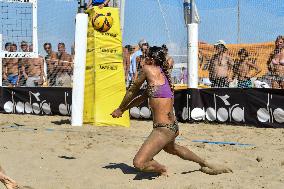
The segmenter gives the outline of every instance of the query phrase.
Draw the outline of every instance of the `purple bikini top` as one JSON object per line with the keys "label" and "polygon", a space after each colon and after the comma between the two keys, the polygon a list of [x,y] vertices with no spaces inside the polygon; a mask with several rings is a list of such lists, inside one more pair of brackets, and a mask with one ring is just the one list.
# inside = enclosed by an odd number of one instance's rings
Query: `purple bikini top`
{"label": "purple bikini top", "polygon": [[165,81],[163,85],[156,85],[152,86],[148,85],[147,89],[148,95],[150,98],[173,98],[173,93],[170,86],[168,79],[166,78],[162,70],[161,69],[161,74],[162,72],[164,77],[164,81]]}

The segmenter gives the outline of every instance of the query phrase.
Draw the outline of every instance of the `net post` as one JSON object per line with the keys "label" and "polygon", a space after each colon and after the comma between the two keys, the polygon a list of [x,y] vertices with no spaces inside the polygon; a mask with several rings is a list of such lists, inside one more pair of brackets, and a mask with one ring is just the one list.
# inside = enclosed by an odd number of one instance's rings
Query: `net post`
{"label": "net post", "polygon": [[76,16],[75,42],[75,47],[74,68],[73,78],[72,99],[72,105],[71,122],[72,126],[81,126],[83,125],[83,121],[84,99],[85,77],[86,54],[87,50],[87,41],[88,19],[88,15],[84,13],[78,13]]}
{"label": "net post", "polygon": [[184,0],[184,9],[185,21],[187,28],[187,51],[188,55],[187,60],[187,71],[188,75],[187,76],[188,88],[198,88],[198,23],[196,23],[195,18],[195,10],[194,12],[195,1],[193,0]]}
{"label": "net post", "polygon": [[[0,55],[0,87],[2,87],[3,72],[2,68],[3,66],[2,62],[2,58]],[[2,42],[3,38],[2,40],[2,34],[0,34],[0,53],[2,50],[3,46]]]}
{"label": "net post", "polygon": [[187,77],[188,84],[188,88],[198,88],[198,24],[196,23],[192,23],[187,25],[188,33],[188,70],[187,68],[188,74],[188,79]]}
{"label": "net post", "polygon": [[37,18],[37,0],[33,0],[33,5],[32,3],[33,9],[32,7],[33,25],[33,40],[32,38],[33,44],[33,50],[35,55],[34,56],[38,57],[38,33]]}
{"label": "net post", "polygon": [[125,6],[126,0],[120,0],[120,18],[121,30],[122,36],[124,32],[124,28],[125,14]]}

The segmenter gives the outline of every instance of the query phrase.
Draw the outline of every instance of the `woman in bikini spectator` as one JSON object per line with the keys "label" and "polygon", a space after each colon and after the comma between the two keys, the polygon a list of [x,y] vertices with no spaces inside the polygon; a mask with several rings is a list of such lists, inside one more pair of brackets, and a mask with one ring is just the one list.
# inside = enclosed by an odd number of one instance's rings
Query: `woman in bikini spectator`
{"label": "woman in bikini spectator", "polygon": [[271,84],[272,84],[272,88],[283,89],[284,89],[284,47],[284,36],[278,36],[275,41],[275,48],[268,61],[268,70],[270,71],[272,75],[272,79]]}
{"label": "woman in bikini spectator", "polygon": [[[149,98],[149,103],[153,113],[153,129],[151,133],[137,153],[133,161],[134,167],[145,172],[155,172],[163,175],[167,175],[167,168],[156,161],[154,157],[162,150],[170,154],[175,155],[183,159],[198,163],[201,167],[201,171],[210,174],[218,174],[231,172],[230,169],[220,165],[216,165],[209,163],[195,154],[187,148],[176,143],[175,139],[179,134],[179,129],[174,112],[173,105],[174,97],[171,79],[166,60],[166,57],[161,47],[151,47],[145,60],[145,64],[142,68],[141,72],[138,77],[130,87],[127,92],[119,107],[111,114],[114,118],[118,118],[122,116],[123,112],[142,103],[145,100]],[[137,95],[141,86],[146,80],[147,84],[147,92],[142,95],[138,96]]]}

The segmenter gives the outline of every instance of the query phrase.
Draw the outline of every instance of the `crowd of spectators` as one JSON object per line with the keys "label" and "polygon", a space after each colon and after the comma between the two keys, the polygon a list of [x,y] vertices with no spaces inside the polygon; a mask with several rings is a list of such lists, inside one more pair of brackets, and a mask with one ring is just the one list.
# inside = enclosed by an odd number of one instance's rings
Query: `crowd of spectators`
{"label": "crowd of spectators", "polygon": [[[199,83],[201,87],[227,88],[227,87],[238,88],[269,88],[284,89],[284,36],[278,36],[275,41],[275,47],[274,49],[266,60],[267,62],[257,60],[257,58],[253,57],[253,52],[249,52],[249,50],[245,48],[238,49],[236,57],[232,57],[227,45],[225,41],[221,40],[217,41],[214,45],[214,54],[209,58],[204,58],[201,51],[199,51],[198,59],[200,67],[200,69],[209,71],[209,78],[199,78]],[[141,40],[137,46],[126,45],[124,48],[124,61],[125,78],[127,86],[129,86],[137,76],[143,64],[143,59],[145,58],[149,44],[146,40]],[[175,68],[175,74],[172,74],[172,81],[176,84],[187,84],[188,73],[186,67]],[[168,55],[168,49],[165,44],[163,47],[168,57],[169,69],[173,69],[174,59]]]}
{"label": "crowd of spectators", "polygon": [[[36,58],[3,58],[2,65],[3,86],[23,86],[27,87],[46,86],[52,86],[71,87],[72,83],[73,63],[73,55],[68,54],[66,51],[65,44],[60,42],[57,47],[57,52],[53,51],[51,43],[45,43],[43,46],[47,54],[44,58],[40,55]],[[16,44],[12,43],[5,43],[5,51],[12,52],[33,52],[33,45],[26,42],[22,40],[19,51]]]}
{"label": "crowd of spectators", "polygon": [[[129,87],[138,76],[144,64],[149,48],[150,47],[148,42],[144,39],[143,39],[138,42],[138,46],[134,46],[128,45],[125,46],[123,52],[123,61],[125,77],[126,86]],[[172,57],[168,54],[168,49],[167,47],[164,43],[162,46],[163,51],[165,54],[168,67],[169,70],[172,71],[174,65],[174,61]]]}
{"label": "crowd of spectators", "polygon": [[[205,62],[202,69],[204,70],[208,70],[209,74],[209,78],[207,78],[206,82],[201,81],[202,83],[212,87],[222,88],[225,87],[248,88],[256,87],[257,88],[267,88],[284,89],[284,36],[278,36],[275,41],[275,49],[271,52],[270,57],[267,57],[267,62],[259,61],[255,58],[251,57],[253,53],[244,48],[240,48],[237,52],[237,57],[233,58],[230,54],[227,46],[224,40],[220,40],[214,44],[215,52],[211,58]],[[260,74],[265,70],[261,70],[266,66],[268,71],[264,74]],[[198,61],[202,64],[204,62]]]}
{"label": "crowd of spectators", "polygon": [[[228,48],[224,40],[220,40],[214,44],[214,54],[207,60],[202,56],[202,52],[199,52],[199,63],[202,70],[208,70],[209,78],[200,78],[200,84],[209,87],[232,87],[243,88],[262,87],[284,89],[284,36],[278,36],[275,42],[275,48],[267,59],[267,67],[268,73],[261,75],[262,69],[257,61],[250,56],[251,52],[244,48],[239,49],[237,53],[237,58],[232,58],[228,52]],[[3,58],[2,65],[3,86],[24,86],[28,87],[43,86],[51,86],[72,87],[73,63],[74,53],[70,54],[66,52],[65,44],[61,42],[57,46],[57,52],[53,50],[51,43],[45,43],[43,46],[46,53],[45,58],[39,55],[38,58]],[[129,87],[138,76],[143,65],[149,48],[149,43],[143,39],[139,41],[137,46],[126,45],[123,49],[123,60],[126,86]],[[12,52],[33,52],[33,45],[22,40],[19,50],[15,43],[5,43],[5,51]],[[172,76],[173,83],[183,84],[187,84],[187,67],[180,67],[179,76]],[[163,50],[166,55],[168,64],[168,68],[171,72],[174,66],[174,59],[168,53],[168,49],[166,45],[162,45]]]}

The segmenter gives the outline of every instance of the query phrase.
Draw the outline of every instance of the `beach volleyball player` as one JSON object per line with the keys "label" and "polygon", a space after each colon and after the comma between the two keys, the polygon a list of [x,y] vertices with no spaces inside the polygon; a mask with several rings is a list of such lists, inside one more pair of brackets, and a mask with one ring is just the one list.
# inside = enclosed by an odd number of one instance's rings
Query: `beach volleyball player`
{"label": "beach volleyball player", "polygon": [[[175,143],[175,139],[179,134],[179,130],[177,121],[173,112],[173,105],[174,101],[173,90],[171,83],[171,78],[168,69],[166,58],[162,48],[158,47],[151,47],[145,61],[145,63],[138,78],[134,82],[132,86],[128,89],[119,107],[111,113],[112,117],[117,118],[122,116],[123,112],[133,107],[137,106],[149,97],[149,102],[153,115],[153,130],[135,156],[133,161],[134,167],[141,171],[158,173],[162,175],[168,175],[166,167],[153,159],[155,155],[157,155],[162,150],[170,154],[179,156],[180,158],[198,163],[201,167],[200,171],[210,174],[218,174],[232,172],[230,169],[223,166],[209,163],[192,152],[188,149]],[[144,81],[147,81],[148,86],[145,93],[139,96],[136,95]]]}

